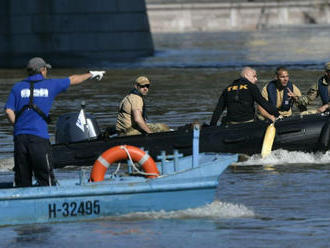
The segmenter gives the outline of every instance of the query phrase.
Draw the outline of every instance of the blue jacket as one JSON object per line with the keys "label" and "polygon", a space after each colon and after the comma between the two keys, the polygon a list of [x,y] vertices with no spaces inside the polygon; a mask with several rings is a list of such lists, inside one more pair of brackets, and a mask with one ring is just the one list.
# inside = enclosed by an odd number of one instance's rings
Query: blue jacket
{"label": "blue jacket", "polygon": [[[35,74],[37,75],[30,76],[22,81],[15,84],[12,89],[8,98],[7,102],[4,107],[6,109],[11,109],[16,113],[29,103],[30,91],[30,81],[35,82],[34,87],[34,98],[33,103],[37,105],[40,110],[48,116],[53,102],[56,96],[60,93],[66,90],[70,85],[70,78],[60,79],[46,79],[40,74]],[[39,137],[49,139],[48,126],[46,122],[37,112],[32,109],[26,109],[20,116],[16,121],[14,128],[14,136],[21,134],[29,134],[39,136]]]}

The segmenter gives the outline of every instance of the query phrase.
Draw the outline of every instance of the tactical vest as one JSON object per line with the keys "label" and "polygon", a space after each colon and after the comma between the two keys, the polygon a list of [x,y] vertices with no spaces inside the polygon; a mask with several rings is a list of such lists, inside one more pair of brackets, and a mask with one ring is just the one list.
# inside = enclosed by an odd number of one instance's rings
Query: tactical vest
{"label": "tactical vest", "polygon": [[41,81],[31,81],[27,82],[30,84],[30,90],[29,103],[25,105],[19,110],[15,113],[15,123],[16,123],[18,119],[26,109],[30,109],[34,110],[37,114],[39,114],[46,123],[49,124],[51,120],[49,116],[47,116],[34,102],[33,104],[34,96],[34,84],[39,82]]}
{"label": "tactical vest", "polygon": [[130,93],[130,94],[134,94],[140,96],[142,99],[143,103],[142,116],[145,121],[148,119],[147,116],[146,106],[145,104],[143,95],[136,89],[133,89]]}
{"label": "tactical vest", "polygon": [[318,82],[318,88],[319,92],[323,105],[328,103],[329,102],[328,95],[328,84],[327,84],[322,81],[325,81],[325,77],[324,76],[320,78]]}

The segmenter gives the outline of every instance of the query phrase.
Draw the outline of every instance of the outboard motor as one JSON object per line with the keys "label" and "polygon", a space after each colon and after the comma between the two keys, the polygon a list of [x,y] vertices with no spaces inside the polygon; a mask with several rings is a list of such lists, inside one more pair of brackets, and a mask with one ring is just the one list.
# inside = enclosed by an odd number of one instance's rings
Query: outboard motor
{"label": "outboard motor", "polygon": [[82,102],[81,109],[79,113],[67,113],[60,116],[56,124],[56,129],[55,142],[56,144],[77,142],[79,141],[92,140],[97,139],[101,133],[97,123],[95,117],[89,114],[85,115],[85,102]]}

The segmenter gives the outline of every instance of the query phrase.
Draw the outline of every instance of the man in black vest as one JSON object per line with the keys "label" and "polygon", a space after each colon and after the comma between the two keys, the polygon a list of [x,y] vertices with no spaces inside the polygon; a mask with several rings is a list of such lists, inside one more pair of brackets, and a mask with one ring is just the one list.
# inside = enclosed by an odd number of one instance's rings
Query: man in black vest
{"label": "man in black vest", "polygon": [[[304,111],[307,109],[304,107],[302,95],[298,87],[292,83],[289,79],[289,75],[288,70],[284,67],[278,67],[275,72],[276,78],[268,83],[262,90],[262,96],[271,104],[277,108],[279,112],[282,116],[287,117],[292,115],[292,107],[294,104],[298,107],[300,111]],[[258,104],[258,109],[263,117],[269,118],[268,113]]]}
{"label": "man in black vest", "polygon": [[254,121],[255,117],[255,102],[262,106],[268,111],[273,118],[270,119],[275,122],[275,118],[279,116],[279,114],[275,107],[268,103],[262,96],[257,86],[256,87],[257,79],[257,74],[255,70],[250,67],[244,67],[241,72],[241,78],[237,79],[223,90],[222,94],[219,99],[218,103],[213,113],[212,118],[210,124],[212,126],[216,126],[222,112],[227,108],[227,115],[226,119],[227,124],[234,124],[245,123]]}

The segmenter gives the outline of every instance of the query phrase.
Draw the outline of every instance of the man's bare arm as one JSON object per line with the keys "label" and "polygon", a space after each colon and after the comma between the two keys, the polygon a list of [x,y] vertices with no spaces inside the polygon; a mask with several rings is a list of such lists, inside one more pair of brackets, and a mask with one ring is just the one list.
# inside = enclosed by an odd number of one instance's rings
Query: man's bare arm
{"label": "man's bare arm", "polygon": [[269,119],[274,122],[276,120],[275,116],[272,115],[267,112],[264,108],[259,105],[257,105],[258,110],[262,116],[268,119]]}
{"label": "man's bare arm", "polygon": [[10,123],[14,125],[15,123],[15,116],[16,118],[15,112],[11,109],[7,108],[5,111],[8,119]]}
{"label": "man's bare arm", "polygon": [[133,116],[134,120],[141,129],[147,133],[152,133],[152,131],[150,130],[142,116],[142,112],[139,110],[133,110]]}

